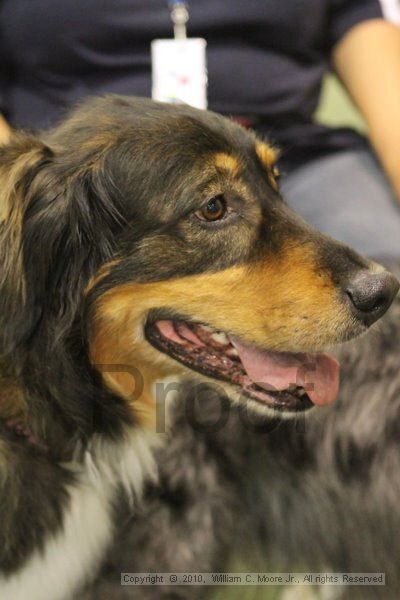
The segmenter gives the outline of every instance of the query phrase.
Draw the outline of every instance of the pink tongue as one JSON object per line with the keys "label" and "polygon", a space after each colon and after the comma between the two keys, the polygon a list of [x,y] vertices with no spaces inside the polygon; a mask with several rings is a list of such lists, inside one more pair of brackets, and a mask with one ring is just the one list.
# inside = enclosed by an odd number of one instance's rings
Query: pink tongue
{"label": "pink tongue", "polygon": [[283,391],[293,385],[305,388],[311,401],[316,405],[321,406],[331,404],[337,396],[339,388],[339,364],[331,355],[324,353],[319,354],[289,353],[283,353],[268,351],[263,351],[236,338],[230,338],[231,343],[235,346],[248,377],[255,383],[267,390]]}

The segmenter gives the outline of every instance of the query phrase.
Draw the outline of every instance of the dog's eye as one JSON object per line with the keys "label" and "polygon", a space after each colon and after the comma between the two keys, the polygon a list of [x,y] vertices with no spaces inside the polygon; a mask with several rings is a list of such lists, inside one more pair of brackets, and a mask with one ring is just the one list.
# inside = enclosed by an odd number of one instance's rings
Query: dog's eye
{"label": "dog's eye", "polygon": [[210,199],[205,206],[196,213],[199,218],[206,221],[212,222],[220,220],[224,218],[227,212],[227,204],[225,200],[223,195],[219,195]]}

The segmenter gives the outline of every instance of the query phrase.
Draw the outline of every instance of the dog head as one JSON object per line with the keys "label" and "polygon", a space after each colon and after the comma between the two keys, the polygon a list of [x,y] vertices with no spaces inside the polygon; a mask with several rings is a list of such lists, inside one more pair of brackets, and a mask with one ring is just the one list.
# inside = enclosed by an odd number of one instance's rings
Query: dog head
{"label": "dog head", "polygon": [[275,150],[238,125],[212,113],[181,106],[168,106],[141,99],[110,97],[89,101],[43,140],[20,134],[0,154],[1,201],[0,258],[0,334],[3,354],[13,358],[24,384],[37,396],[53,400],[60,411],[74,419],[109,403],[146,425],[154,413],[153,385],[166,377],[190,375],[221,386],[231,399],[268,414],[291,414],[334,400],[338,382],[336,362],[322,350],[361,334],[386,311],[398,290],[397,280],[379,266],[364,259],[350,249],[316,232],[291,211],[279,194]]}

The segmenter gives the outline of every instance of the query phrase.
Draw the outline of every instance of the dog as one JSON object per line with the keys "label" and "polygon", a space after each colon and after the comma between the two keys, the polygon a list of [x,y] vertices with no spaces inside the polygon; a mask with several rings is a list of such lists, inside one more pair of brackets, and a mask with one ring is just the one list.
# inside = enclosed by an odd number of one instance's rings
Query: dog
{"label": "dog", "polygon": [[[291,211],[279,194],[276,150],[239,125],[215,114],[183,106],[169,106],[144,99],[112,96],[87,101],[57,128],[37,138],[20,132],[0,152],[1,205],[0,254],[1,441],[0,480],[0,598],[53,600],[83,596],[112,549],[125,505],[139,522],[135,545],[142,539],[142,556],[165,557],[173,570],[222,565],[231,541],[224,514],[240,514],[238,487],[249,472],[242,471],[244,445],[251,449],[256,440],[252,417],[264,427],[303,419],[304,415],[334,402],[338,389],[338,362],[324,350],[361,335],[386,312],[400,288],[397,279],[382,267],[312,229]],[[183,425],[200,405],[202,417],[212,417],[216,405],[223,418],[228,408],[247,425],[233,453],[235,427],[227,422],[215,434]],[[157,511],[139,519],[161,497],[183,517],[183,529],[169,537],[172,524],[158,524]],[[191,501],[196,494],[202,495],[202,511],[190,514]],[[216,533],[204,558],[198,562],[211,527]],[[212,484],[226,481],[225,493],[215,495]],[[150,594],[170,596],[172,590],[150,590]],[[197,477],[199,462],[205,467],[203,481]]]}

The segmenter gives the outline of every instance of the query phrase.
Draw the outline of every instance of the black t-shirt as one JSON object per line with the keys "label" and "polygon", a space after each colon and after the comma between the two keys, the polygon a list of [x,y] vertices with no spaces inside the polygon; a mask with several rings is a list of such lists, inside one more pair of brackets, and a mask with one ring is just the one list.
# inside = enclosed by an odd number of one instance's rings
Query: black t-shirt
{"label": "black t-shirt", "polygon": [[[349,130],[330,130],[312,123],[312,117],[318,102],[322,78],[329,65],[329,59],[332,48],[348,30],[363,20],[383,17],[379,0],[191,0],[190,5],[189,36],[206,37],[209,81],[208,93],[210,109],[229,115],[250,116],[259,130],[284,147],[289,163],[296,164],[315,155],[360,143],[358,136]],[[152,39],[172,37],[172,26],[167,0],[0,0],[0,106],[13,126],[35,129],[51,126],[78,100],[88,95],[108,92],[151,96],[150,43]]]}

